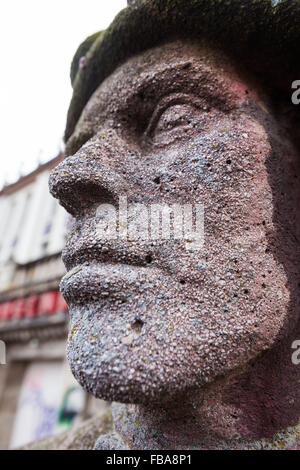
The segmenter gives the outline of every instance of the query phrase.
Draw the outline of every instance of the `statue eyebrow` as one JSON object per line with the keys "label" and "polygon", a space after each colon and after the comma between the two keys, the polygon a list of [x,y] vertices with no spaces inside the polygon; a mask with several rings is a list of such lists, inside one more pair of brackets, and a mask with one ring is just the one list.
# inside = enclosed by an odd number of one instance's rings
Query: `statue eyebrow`
{"label": "statue eyebrow", "polygon": [[[137,104],[137,98],[139,96],[145,107],[152,105],[151,115],[162,99],[171,94],[180,94],[192,97],[196,100],[201,100],[208,106],[221,108],[225,111],[229,111],[236,108],[236,95],[233,91],[229,90],[227,85],[223,79],[219,79],[218,74],[214,74],[212,70],[201,70],[191,69],[192,62],[185,60],[154,71],[149,76],[149,70],[145,70],[133,80],[131,79],[129,83],[122,83],[123,87],[128,88],[125,106],[129,107]],[[111,98],[115,99],[115,93],[112,93]],[[116,83],[123,77],[118,77]],[[172,75],[175,80],[172,81]],[[123,106],[121,103],[120,110]]]}

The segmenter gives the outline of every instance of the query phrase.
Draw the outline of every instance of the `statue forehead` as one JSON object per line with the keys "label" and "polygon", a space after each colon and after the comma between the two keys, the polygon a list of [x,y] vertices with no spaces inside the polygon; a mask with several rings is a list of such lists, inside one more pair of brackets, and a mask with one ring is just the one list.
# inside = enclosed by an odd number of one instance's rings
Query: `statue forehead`
{"label": "statue forehead", "polygon": [[[192,80],[201,76],[202,80],[211,80],[217,85],[221,86],[225,77],[229,77],[235,80],[239,80],[238,75],[233,64],[220,52],[202,44],[178,40],[148,50],[128,59],[125,63],[118,67],[98,88],[92,97],[101,94],[104,101],[105,93],[109,95],[123,96],[119,94],[122,88],[125,96],[126,91],[137,88],[144,84],[151,82],[153,78],[158,79],[162,79],[169,75],[173,75],[174,70],[178,78],[181,75]],[[219,90],[216,88],[215,93]]]}

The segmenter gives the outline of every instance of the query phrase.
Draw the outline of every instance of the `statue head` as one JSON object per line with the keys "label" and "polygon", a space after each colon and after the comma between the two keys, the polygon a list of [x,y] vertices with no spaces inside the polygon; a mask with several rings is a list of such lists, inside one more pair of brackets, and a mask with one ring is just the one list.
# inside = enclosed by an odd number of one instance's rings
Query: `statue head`
{"label": "statue head", "polygon": [[[70,328],[68,342],[68,356],[74,375],[83,386],[97,397],[128,403],[170,403],[196,391],[206,390],[221,380],[233,381],[284,344],[286,362],[291,347],[290,340],[298,329],[299,255],[299,152],[296,131],[296,107],[291,104],[291,84],[297,77],[294,37],[300,31],[280,35],[289,20],[287,2],[253,1],[182,1],[133,1],[115,20],[108,30],[92,37],[78,51],[72,65],[74,93],[69,111],[66,134],[67,158],[53,170],[50,182],[51,191],[75,219],[63,256],[68,272],[60,286],[70,308]],[[110,218],[105,230],[100,233],[99,227],[108,213]]]}

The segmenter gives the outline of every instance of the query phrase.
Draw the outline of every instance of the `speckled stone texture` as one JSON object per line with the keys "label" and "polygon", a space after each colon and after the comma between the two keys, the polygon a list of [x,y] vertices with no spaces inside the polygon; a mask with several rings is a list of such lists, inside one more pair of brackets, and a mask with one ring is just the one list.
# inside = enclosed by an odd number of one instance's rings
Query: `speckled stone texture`
{"label": "speckled stone texture", "polygon": [[[300,338],[299,317],[299,147],[295,124],[256,74],[204,42],[182,39],[149,49],[129,59],[100,84],[87,103],[67,144],[68,157],[52,171],[50,190],[75,219],[63,256],[68,272],[61,283],[61,290],[70,307],[68,358],[74,375],[84,388],[98,397],[127,404],[114,406],[114,431],[98,439],[95,449],[288,448],[297,447],[300,406],[300,367],[291,362],[291,342]],[[187,250],[183,240],[102,240],[97,231],[97,209],[102,202],[118,205],[119,195],[127,195],[128,203],[203,204],[205,213],[205,245],[200,251]]]}

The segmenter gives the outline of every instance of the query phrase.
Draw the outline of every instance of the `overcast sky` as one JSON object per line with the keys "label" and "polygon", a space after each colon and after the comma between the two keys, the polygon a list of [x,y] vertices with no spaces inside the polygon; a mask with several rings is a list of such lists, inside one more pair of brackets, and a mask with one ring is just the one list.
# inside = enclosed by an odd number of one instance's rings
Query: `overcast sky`
{"label": "overcast sky", "polygon": [[71,88],[69,74],[71,60],[79,44],[89,35],[108,26],[118,12],[126,6],[126,0],[7,0],[1,2],[0,25],[0,59],[1,63],[0,86],[0,117],[1,147],[0,166],[0,188],[5,180],[11,182],[17,179],[20,171],[25,175],[37,166],[38,160],[45,162],[55,156],[61,148],[67,110],[71,95]]}

